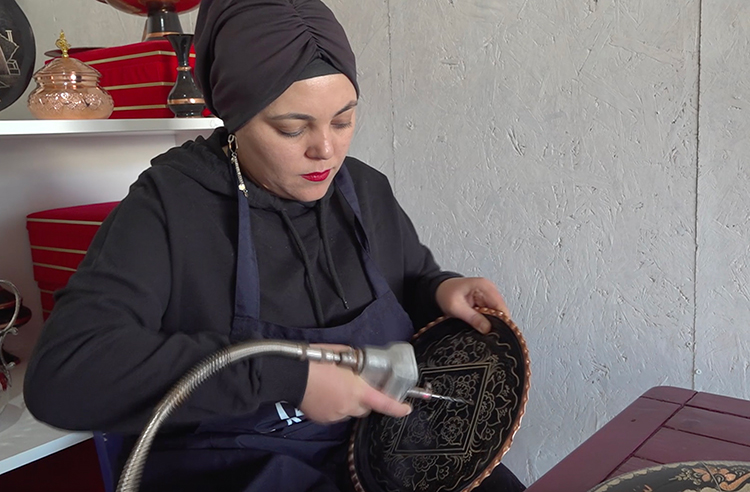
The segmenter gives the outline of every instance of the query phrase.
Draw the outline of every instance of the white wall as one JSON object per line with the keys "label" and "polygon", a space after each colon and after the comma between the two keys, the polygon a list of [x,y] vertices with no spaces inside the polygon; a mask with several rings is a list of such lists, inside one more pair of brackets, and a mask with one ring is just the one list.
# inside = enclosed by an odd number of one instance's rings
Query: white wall
{"label": "white wall", "polygon": [[700,147],[698,172],[697,259],[696,277],[697,283],[695,332],[696,336],[696,387],[750,399],[750,193],[750,26],[750,3],[740,0],[721,0],[704,5],[701,59]]}
{"label": "white wall", "polygon": [[391,2],[397,187],[411,216],[446,267],[491,278],[503,289],[513,315],[531,345],[532,390],[527,417],[507,460],[509,465],[529,480],[539,476],[646,389],[658,384],[692,387],[695,282],[696,148],[698,68],[698,1],[675,0],[654,2],[482,0],[444,1]]}
{"label": "white wall", "polygon": [[[658,0],[562,0],[539,2],[524,0],[377,0],[370,2],[328,0],[348,32],[358,60],[362,94],[360,125],[352,153],[386,172],[419,231],[445,268],[488,277],[500,286],[531,349],[532,389],[526,418],[505,462],[529,483],[542,474],[649,387],[666,384],[748,398],[750,295],[750,213],[745,155],[749,154],[750,106],[750,8],[744,0]],[[123,44],[139,40],[143,20],[119,13],[93,0],[17,0],[33,23],[40,53],[51,48],[61,27],[75,46]],[[25,109],[18,104],[0,114],[0,118],[22,118]],[[195,15],[189,14],[182,23],[191,30]],[[0,156],[0,176],[6,180],[6,165]]]}

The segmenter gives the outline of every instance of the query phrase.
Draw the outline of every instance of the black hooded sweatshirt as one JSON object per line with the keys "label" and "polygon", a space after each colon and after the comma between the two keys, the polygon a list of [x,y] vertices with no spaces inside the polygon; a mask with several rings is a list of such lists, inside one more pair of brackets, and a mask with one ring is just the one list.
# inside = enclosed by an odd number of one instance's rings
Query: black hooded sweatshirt
{"label": "black hooded sweatshirt", "polygon": [[[228,344],[234,308],[235,274],[237,259],[238,212],[236,176],[222,148],[226,145],[227,131],[219,128],[209,139],[197,138],[156,157],[100,228],[77,272],[56,296],[55,307],[45,325],[26,372],[24,389],[26,404],[35,417],[54,426],[74,430],[99,430],[139,434],[155,404],[190,367]],[[280,199],[249,183],[252,233],[258,259],[261,296],[260,319],[285,326],[328,327],[351,321],[374,299],[359,257],[353,214],[334,184],[319,202],[303,203]],[[441,314],[434,301],[438,283],[457,274],[440,271],[429,250],[420,243],[412,223],[398,204],[385,176],[350,156],[343,162],[353,179],[363,215],[363,225],[371,244],[371,255],[417,329]],[[308,363],[276,357],[264,357],[236,362],[202,384],[170,418],[167,426],[192,426],[204,419],[248,415],[267,402],[286,401],[299,406],[306,387]]]}

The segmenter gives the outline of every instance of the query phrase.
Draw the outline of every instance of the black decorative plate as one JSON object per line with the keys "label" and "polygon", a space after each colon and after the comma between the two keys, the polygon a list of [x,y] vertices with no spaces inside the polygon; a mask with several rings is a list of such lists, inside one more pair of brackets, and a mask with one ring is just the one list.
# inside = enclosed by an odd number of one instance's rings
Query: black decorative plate
{"label": "black decorative plate", "polygon": [[520,425],[527,401],[530,375],[528,351],[521,333],[512,321],[502,313],[487,309],[479,309],[493,324],[489,335],[483,335],[461,320],[454,318],[440,318],[419,331],[412,340],[420,373],[419,386],[424,387],[429,384],[436,393],[470,401],[468,405],[435,400],[427,401],[412,401],[414,411],[406,417],[398,419],[373,413],[357,422],[350,444],[349,464],[353,482],[359,492],[433,491],[437,492],[470,491],[481,483],[501,461]]}
{"label": "black decorative plate", "polygon": [[23,12],[14,0],[0,0],[0,110],[5,109],[18,99],[25,91],[32,77],[36,53],[35,43],[32,28]]}
{"label": "black decorative plate", "polygon": [[627,473],[609,480],[588,491],[590,492],[717,492],[721,491],[750,492],[750,463],[746,462],[720,461],[695,461],[660,465]]}

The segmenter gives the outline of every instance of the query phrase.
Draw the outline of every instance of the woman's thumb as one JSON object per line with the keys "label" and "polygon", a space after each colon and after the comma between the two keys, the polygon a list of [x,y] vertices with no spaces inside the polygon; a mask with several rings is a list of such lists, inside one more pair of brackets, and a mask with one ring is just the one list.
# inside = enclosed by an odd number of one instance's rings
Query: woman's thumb
{"label": "woman's thumb", "polygon": [[483,334],[488,334],[491,328],[491,324],[489,320],[483,315],[472,308],[467,306],[465,309],[462,309],[463,316],[458,316],[462,319],[471,325],[476,330]]}

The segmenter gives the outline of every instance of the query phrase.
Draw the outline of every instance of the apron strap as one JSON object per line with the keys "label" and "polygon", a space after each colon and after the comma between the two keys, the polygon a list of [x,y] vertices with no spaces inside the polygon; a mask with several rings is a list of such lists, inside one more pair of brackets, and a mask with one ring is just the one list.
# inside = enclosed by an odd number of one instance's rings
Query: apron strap
{"label": "apron strap", "polygon": [[355,232],[360,245],[366,252],[370,251],[369,239],[368,239],[363,225],[361,209],[359,203],[351,176],[346,166],[342,166],[334,179],[336,186],[352,210],[356,219]]}
{"label": "apron strap", "polygon": [[235,288],[235,316],[244,316],[259,320],[260,302],[260,290],[257,257],[252,236],[249,206],[246,198],[242,192],[237,189],[239,216],[236,279]]}
{"label": "apron strap", "polygon": [[356,219],[355,230],[357,237],[361,247],[361,256],[365,270],[367,274],[374,292],[375,298],[379,298],[390,291],[390,287],[374,261],[370,255],[370,244],[364,226],[360,205],[355,190],[352,178],[346,166],[343,165],[334,179],[339,190],[352,210]]}

